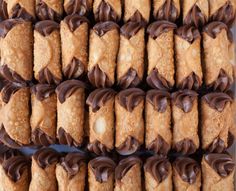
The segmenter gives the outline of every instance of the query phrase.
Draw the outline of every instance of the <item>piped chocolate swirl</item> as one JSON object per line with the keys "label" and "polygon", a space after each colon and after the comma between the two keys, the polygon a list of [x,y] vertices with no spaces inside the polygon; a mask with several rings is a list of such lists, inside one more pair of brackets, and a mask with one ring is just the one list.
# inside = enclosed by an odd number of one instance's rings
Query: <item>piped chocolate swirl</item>
{"label": "piped chocolate swirl", "polygon": [[144,166],[144,170],[150,174],[156,181],[156,182],[160,183],[164,181],[168,176],[170,172],[171,165],[167,158],[166,157],[154,156],[149,158],[148,158]]}
{"label": "piped chocolate swirl", "polygon": [[12,9],[11,19],[12,18],[18,18],[23,19],[27,21],[34,21],[34,17],[27,12],[25,8],[21,7],[21,6],[18,2]]}
{"label": "piped chocolate swirl", "polygon": [[46,21],[41,21],[37,23],[36,22],[35,29],[35,30],[41,34],[43,36],[49,36],[52,32],[58,30],[59,32],[59,24],[54,21],[48,20],[44,20]]}
{"label": "piped chocolate swirl", "polygon": [[107,157],[97,157],[89,162],[89,164],[96,179],[96,181],[101,182],[99,183],[107,182],[112,173],[114,173],[116,164],[115,163],[113,160]]}
{"label": "piped chocolate swirl", "polygon": [[147,31],[147,32],[151,38],[155,39],[159,37],[161,34],[166,33],[173,30],[177,28],[177,25],[171,22],[167,21],[156,21],[152,23],[148,26]]}
{"label": "piped chocolate swirl", "polygon": [[141,24],[143,27],[146,26],[147,22],[143,17],[141,13],[140,13],[137,9],[133,15],[132,15],[128,21],[129,23],[129,21],[133,22],[137,22]]}
{"label": "piped chocolate swirl", "polygon": [[222,153],[226,148],[225,149],[225,144],[223,140],[222,139],[217,137],[218,138],[215,138],[213,142],[209,145],[207,151],[209,151],[211,153]]}
{"label": "piped chocolate swirl", "polygon": [[232,158],[227,154],[216,154],[212,153],[204,156],[204,159],[218,175],[224,178],[231,174],[234,170],[235,166],[235,163],[234,163]]}
{"label": "piped chocolate swirl", "polygon": [[39,128],[36,128],[32,133],[32,138],[31,138],[33,143],[38,146],[49,146],[57,142],[56,141],[56,140],[48,135]]}
{"label": "piped chocolate swirl", "polygon": [[69,15],[78,14],[82,16],[87,15],[90,9],[90,7],[88,1],[89,0],[71,0],[66,4],[64,5],[64,9],[68,16]]}
{"label": "piped chocolate swirl", "polygon": [[4,21],[4,20],[8,19],[7,4],[5,0],[0,0],[0,22]]}
{"label": "piped chocolate swirl", "polygon": [[85,82],[84,84],[82,81],[74,80],[68,80],[66,81],[65,81],[59,85],[56,89],[56,91],[58,98],[60,102],[60,103],[64,103],[66,100],[68,98],[76,91],[81,88],[86,88]]}
{"label": "piped chocolate swirl", "polygon": [[125,73],[127,74],[125,74],[119,79],[118,84],[122,89],[125,89],[131,87],[136,87],[141,83],[141,79],[140,79],[136,70],[132,68],[131,68]]}
{"label": "piped chocolate swirl", "polygon": [[84,23],[89,23],[89,20],[85,17],[81,16],[77,14],[72,14],[74,15],[69,15],[64,18],[64,21],[68,26],[71,32],[73,32],[80,26]]}
{"label": "piped chocolate swirl", "polygon": [[57,135],[59,143],[63,145],[74,146],[79,147],[77,146],[82,146],[76,142],[70,134],[65,131],[61,126],[58,130],[58,135]]}
{"label": "piped chocolate swirl", "polygon": [[232,98],[227,94],[222,92],[212,92],[214,93],[209,93],[207,94],[202,97],[203,101],[205,101],[209,106],[210,107],[213,109],[218,110],[216,111],[222,112],[224,109],[227,103],[230,102],[230,103],[232,102]]}
{"label": "piped chocolate swirl", "polygon": [[218,34],[223,30],[226,30],[228,33],[228,29],[227,25],[222,22],[214,21],[216,22],[212,22],[207,25],[203,28],[203,32],[207,33],[211,38],[215,39]]}
{"label": "piped chocolate swirl", "polygon": [[54,149],[48,148],[43,148],[39,150],[34,153],[33,157],[34,159],[41,168],[44,169],[53,164],[58,162],[59,158],[59,153],[57,153]]}
{"label": "piped chocolate swirl", "polygon": [[142,23],[138,22],[137,22],[130,21],[126,23],[121,27],[120,31],[123,36],[128,39],[129,39],[137,34],[143,27]]}
{"label": "piped chocolate swirl", "polygon": [[87,147],[89,151],[95,153],[97,155],[106,155],[106,154],[111,152],[111,150],[105,146],[105,145],[100,142],[100,141],[97,140],[92,143],[89,143]]}
{"label": "piped chocolate swirl", "polygon": [[111,99],[111,98],[115,96],[116,92],[112,89],[108,88],[100,88],[95,90],[91,93],[90,94],[87,99],[85,103],[91,107],[93,112],[94,112],[98,111],[101,107],[105,105],[107,101]]}
{"label": "piped chocolate swirl", "polygon": [[146,80],[148,85],[153,88],[161,90],[170,90],[172,87],[170,83],[171,82],[169,82],[159,73],[157,68],[156,68],[152,70],[149,75],[148,75]]}
{"label": "piped chocolate swirl", "polygon": [[185,25],[180,27],[176,30],[176,34],[181,38],[189,42],[189,43],[193,43],[196,39],[201,38],[201,36],[199,30],[193,26]]}
{"label": "piped chocolate swirl", "polygon": [[21,156],[14,156],[4,161],[3,162],[2,166],[4,170],[7,175],[12,181],[16,182],[21,179],[22,176],[24,172],[28,168],[30,163],[26,158],[27,157]]}
{"label": "piped chocolate swirl", "polygon": [[194,184],[196,182],[198,174],[200,173],[200,167],[198,163],[194,160],[190,158],[186,157],[178,157],[173,164],[173,167],[176,171],[180,177],[183,181],[188,183],[190,184]]}
{"label": "piped chocolate swirl", "polygon": [[198,75],[197,75],[193,72],[183,80],[178,86],[179,89],[188,89],[197,90],[201,87],[202,83],[201,80]]}
{"label": "piped chocolate swirl", "polygon": [[21,147],[23,145],[19,143],[18,143],[9,136],[4,127],[3,124],[0,126],[0,141],[5,145],[11,148],[17,149]]}
{"label": "piped chocolate swirl", "polygon": [[124,159],[120,161],[115,170],[115,176],[116,180],[119,180],[120,181],[126,174],[134,165],[140,165],[141,167],[142,163],[142,162],[140,158],[134,156],[130,156],[130,157]]}
{"label": "piped chocolate swirl", "polygon": [[88,72],[88,78],[91,84],[95,87],[100,88],[111,87],[112,85],[112,83],[107,74],[103,71],[101,69],[99,66],[100,65],[96,65],[89,71]]}
{"label": "piped chocolate swirl", "polygon": [[71,179],[78,173],[80,169],[82,164],[85,163],[86,158],[85,155],[84,155],[80,153],[68,153],[67,155],[61,158],[60,164],[65,170],[68,174],[69,175],[69,179]]}
{"label": "piped chocolate swirl", "polygon": [[68,79],[78,78],[81,77],[85,72],[85,67],[83,63],[78,59],[74,57],[68,65],[64,68],[63,69],[63,73],[67,80]]}
{"label": "piped chocolate swirl", "polygon": [[52,72],[46,67],[42,69],[39,72],[38,81],[42,84],[59,84],[61,80],[52,74]]}
{"label": "piped chocolate swirl", "polygon": [[192,8],[189,11],[184,19],[184,21],[183,21],[185,25],[193,25],[198,28],[204,26],[206,23],[207,22],[207,18],[198,6],[197,4],[194,4]]}
{"label": "piped chocolate swirl", "polygon": [[120,146],[116,148],[116,151],[121,155],[130,155],[134,153],[139,149],[140,145],[140,143],[133,137],[129,136],[125,141],[125,142],[120,145]]}
{"label": "piped chocolate swirl", "polygon": [[135,107],[143,100],[144,100],[145,92],[143,90],[136,88],[131,88],[122,91],[118,93],[117,97],[119,104],[127,110],[127,111],[132,112]]}
{"label": "piped chocolate swirl", "polygon": [[114,30],[119,30],[119,25],[114,22],[110,21],[106,21],[104,22],[100,22],[96,24],[93,28],[93,29],[97,35],[101,37],[107,33],[108,32]]}
{"label": "piped chocolate swirl", "polygon": [[95,12],[94,16],[96,21],[102,22],[107,21],[112,21],[117,22],[119,21],[119,17],[118,15],[111,5],[107,2],[103,0],[102,0],[97,9]]}
{"label": "piped chocolate swirl", "polygon": [[196,146],[192,140],[187,138],[185,139],[184,139],[178,142],[174,145],[174,147],[177,152],[182,154],[183,155],[190,155],[196,152],[197,147]]}
{"label": "piped chocolate swirl", "polygon": [[158,20],[165,20],[169,21],[174,22],[178,19],[179,15],[179,11],[178,10],[175,6],[173,0],[165,0],[163,4],[159,9],[156,14],[155,16],[154,14],[155,19]]}
{"label": "piped chocolate swirl", "polygon": [[220,21],[228,25],[229,26],[231,26],[233,24],[235,17],[235,10],[231,2],[230,1],[226,1],[224,5],[221,7],[212,15],[211,16],[210,20],[213,21]]}
{"label": "piped chocolate swirl", "polygon": [[166,156],[168,153],[171,147],[162,137],[163,136],[158,135],[156,139],[150,143],[147,147],[147,149],[152,151],[156,154],[162,155]]}
{"label": "piped chocolate swirl", "polygon": [[192,109],[194,100],[196,100],[198,95],[195,91],[189,90],[180,90],[176,92],[171,94],[173,104],[184,111],[186,113],[190,112]]}
{"label": "piped chocolate swirl", "polygon": [[1,38],[5,38],[5,37],[12,28],[19,24],[23,24],[25,22],[21,19],[8,19],[6,20],[5,20],[1,22],[0,23],[0,36]]}
{"label": "piped chocolate swirl", "polygon": [[168,104],[169,101],[171,96],[169,92],[160,90],[149,90],[146,95],[146,101],[148,102],[153,106],[155,110],[161,113],[165,112],[167,108]]}
{"label": "piped chocolate swirl", "polygon": [[55,86],[47,84],[36,84],[38,85],[34,85],[31,89],[31,93],[33,93],[39,101],[43,101],[43,100],[48,98],[55,93]]}
{"label": "piped chocolate swirl", "polygon": [[12,158],[12,157],[21,155],[20,151],[15,149],[12,149],[2,144],[0,144],[0,163],[2,166],[2,163],[10,158]]}

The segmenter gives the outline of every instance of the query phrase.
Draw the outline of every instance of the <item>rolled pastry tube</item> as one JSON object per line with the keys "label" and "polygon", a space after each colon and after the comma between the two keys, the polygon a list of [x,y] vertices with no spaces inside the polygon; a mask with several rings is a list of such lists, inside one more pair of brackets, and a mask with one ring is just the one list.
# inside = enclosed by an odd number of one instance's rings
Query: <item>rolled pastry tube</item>
{"label": "rolled pastry tube", "polygon": [[174,29],[178,27],[173,23],[166,21],[156,21],[148,26],[147,33],[149,34],[147,47],[148,59],[148,76],[146,80],[150,87],[162,90],[169,90],[173,87],[175,83],[174,76],[175,72],[174,63]]}
{"label": "rolled pastry tube", "polygon": [[32,112],[30,120],[31,128],[31,138],[33,142],[35,145],[39,145],[48,146],[56,143],[56,124],[57,102],[57,97],[55,93],[55,87],[51,85],[45,84],[38,84],[34,86],[33,86],[31,90],[31,104],[32,108],[31,110]]}
{"label": "rolled pastry tube", "polygon": [[209,4],[207,0],[184,0],[183,3],[183,23],[186,25],[190,25],[194,26],[198,28],[203,26],[207,23],[209,15]]}
{"label": "rolled pastry tube", "polygon": [[230,155],[228,154],[209,153],[203,156],[201,164],[202,166],[203,185],[202,189],[203,191],[214,190],[218,191],[223,190],[234,190],[234,181],[235,167],[235,163]]}
{"label": "rolled pastry tube", "polygon": [[196,27],[186,25],[181,27],[176,30],[175,39],[175,46],[176,68],[176,86],[180,89],[190,89],[197,90],[201,87],[202,83],[203,73],[202,75],[201,58],[201,37],[200,33]]}
{"label": "rolled pastry tube", "polygon": [[[46,84],[59,84],[62,78],[61,66],[60,59],[60,52],[61,54],[60,45],[60,39],[59,24],[53,21],[47,20],[43,21],[38,22],[35,26],[34,35],[34,75],[36,79],[39,83]],[[43,57],[41,56],[44,55]]]}
{"label": "rolled pastry tube", "polygon": [[37,19],[41,21],[46,20],[50,20],[58,22],[62,19],[63,13],[63,1],[57,0],[36,0],[35,4],[35,8]]}
{"label": "rolled pastry tube", "polygon": [[8,12],[7,9],[7,0],[0,0],[0,8],[1,6],[0,13],[0,22],[1,22],[9,18]]}
{"label": "rolled pastry tube", "polygon": [[114,161],[107,157],[101,156],[96,158],[95,158],[88,163],[88,178],[89,190],[96,191],[113,191],[114,189],[114,185],[115,169],[116,165]]}
{"label": "rolled pastry tube", "polygon": [[107,21],[105,22],[101,22],[96,24],[93,28],[90,33],[89,59],[88,70],[88,78],[90,82],[93,86],[98,88],[111,87],[115,82],[115,78],[116,60],[119,47],[119,26],[115,23],[111,21]]}
{"label": "rolled pastry tube", "polygon": [[178,157],[174,162],[172,166],[173,168],[173,177],[174,189],[177,191],[200,191],[201,187],[201,168],[198,163],[194,160],[190,158],[186,157]]}
{"label": "rolled pastry tube", "polygon": [[198,94],[195,92],[191,90],[180,90],[176,92],[175,92],[171,95],[172,97],[172,107],[173,129],[173,148],[178,152],[179,152],[184,155],[189,155],[194,153],[199,147],[198,126],[199,123],[198,118]]}
{"label": "rolled pastry tube", "polygon": [[69,153],[62,157],[59,163],[57,164],[56,169],[56,176],[58,184],[58,191],[84,191],[87,166],[85,162],[85,157],[83,154],[77,153]]}
{"label": "rolled pastry tube", "polygon": [[20,86],[20,84],[8,83],[4,86],[4,87],[1,92],[2,100],[2,108],[0,132],[0,141],[6,145],[12,148],[18,148],[24,145],[26,145],[30,144],[30,110],[29,106],[30,98],[30,92],[29,88]]}
{"label": "rolled pastry tube", "polygon": [[153,15],[156,20],[164,20],[172,22],[174,22],[179,18],[180,14],[180,0],[153,0]]}
{"label": "rolled pastry tube", "polygon": [[32,23],[28,22],[21,19],[9,19],[0,23],[1,55],[1,60],[0,73],[3,78],[7,80],[12,82],[23,83],[32,79],[33,69],[32,71],[33,65],[33,48],[32,46],[33,42]]}
{"label": "rolled pastry tube", "polygon": [[102,89],[97,89],[92,92],[91,92],[86,101],[86,102],[89,107],[89,143],[88,147],[89,151],[96,153],[97,155],[106,154],[106,153],[111,151],[114,147],[114,122],[114,104],[115,96],[116,92],[112,89],[106,88],[100,88]]}
{"label": "rolled pastry tube", "polygon": [[130,157],[124,159],[120,161],[115,170],[115,187],[114,191],[122,191],[133,190],[140,191],[142,190],[141,179],[142,175],[141,177],[142,160],[141,162],[140,158],[134,156],[130,156]]}
{"label": "rolled pastry tube", "polygon": [[29,21],[35,21],[35,4],[34,0],[7,0],[7,9],[9,17],[10,18],[20,18]]}
{"label": "rolled pastry tube", "polygon": [[85,85],[83,82],[75,80],[67,80],[62,83],[56,88],[57,98],[57,137],[59,141],[60,145],[61,144],[72,146],[79,146],[81,145],[83,141],[84,131],[84,113],[85,97],[85,93],[84,91]]}
{"label": "rolled pastry tube", "polygon": [[124,16],[123,18],[124,22],[133,21],[137,22],[148,23],[149,22],[150,14],[151,4],[150,0],[124,0]]}
{"label": "rolled pastry tube", "polygon": [[171,164],[167,158],[158,156],[152,156],[147,159],[145,164],[144,167],[145,181],[145,185],[146,191],[164,191],[162,190],[168,191],[172,191],[172,169]]}
{"label": "rolled pastry tube", "polygon": [[30,173],[29,169],[30,165],[30,161],[25,157],[21,155],[14,155],[6,157],[6,155],[5,154],[5,158],[1,164],[0,162],[0,174],[1,186],[0,190],[3,191],[7,190],[12,191],[28,191],[29,187],[30,179]]}
{"label": "rolled pastry tube", "polygon": [[204,67],[205,73],[204,75],[205,79],[205,83],[208,87],[213,89],[214,90],[225,91],[229,89],[233,81],[233,67],[230,62],[230,54],[229,47],[230,43],[229,38],[227,34],[228,33],[228,29],[226,25],[224,23],[220,22],[212,22],[210,23],[204,27],[203,32],[203,38],[204,56]]}
{"label": "rolled pastry tube", "polygon": [[171,147],[172,142],[171,121],[171,112],[170,93],[166,92],[167,91],[155,90],[149,90],[146,95],[145,111],[146,127],[145,141],[146,147],[147,149],[152,151],[157,154],[163,155],[167,155]]}
{"label": "rolled pastry tube", "polygon": [[120,92],[116,95],[115,102],[115,109],[116,121],[115,125],[116,129],[115,138],[116,136],[115,144],[116,150],[119,154],[124,155],[128,155],[132,154],[138,150],[140,146],[144,143],[144,121],[143,116],[144,104],[144,100],[145,92],[140,89],[136,88],[129,88],[131,89],[124,90]]}
{"label": "rolled pastry tube", "polygon": [[118,85],[123,89],[129,88],[130,87],[134,87],[138,86],[141,82],[143,78],[144,70],[144,60],[145,46],[144,29],[141,23],[139,22],[132,22],[130,21],[122,26],[121,29],[120,40],[120,44],[118,56],[117,61],[117,77]]}
{"label": "rolled pastry tube", "polygon": [[76,14],[72,15],[70,15],[64,18],[60,25],[61,42],[62,52],[62,71],[66,79],[69,79],[76,78],[80,77],[87,72],[88,58],[87,49],[88,51],[88,23],[89,21],[84,17],[82,17]]}
{"label": "rolled pastry tube", "polygon": [[121,0],[94,0],[93,7],[94,16],[96,21],[99,22],[110,21],[119,22],[121,18],[122,12],[122,5]]}
{"label": "rolled pastry tube", "polygon": [[29,191],[37,191],[41,190],[46,191],[57,191],[57,183],[55,169],[56,169],[56,165],[59,159],[59,153],[58,153],[54,150],[50,148],[42,148],[34,153],[32,157],[31,175],[32,175],[30,184],[29,189]]}
{"label": "rolled pastry tube", "polygon": [[88,14],[92,9],[93,4],[93,0],[64,0],[64,9],[67,15],[79,14],[81,16],[87,16]]}
{"label": "rolled pastry tube", "polygon": [[214,93],[209,93],[205,95],[201,98],[201,123],[202,145],[202,149],[207,150],[210,152],[214,152],[219,153],[223,152],[228,146],[228,139],[229,129],[233,126],[234,120],[233,122],[232,100],[230,96],[225,93],[217,92],[212,92]]}
{"label": "rolled pastry tube", "polygon": [[220,21],[224,23],[229,26],[233,26],[232,25],[235,19],[236,9],[236,4],[235,0],[209,0],[209,16],[211,21]]}

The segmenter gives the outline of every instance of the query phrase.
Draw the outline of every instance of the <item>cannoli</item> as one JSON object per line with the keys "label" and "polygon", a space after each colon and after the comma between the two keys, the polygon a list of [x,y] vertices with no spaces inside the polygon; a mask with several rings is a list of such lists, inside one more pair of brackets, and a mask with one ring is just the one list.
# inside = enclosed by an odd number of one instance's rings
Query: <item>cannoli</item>
{"label": "cannoli", "polygon": [[228,146],[228,135],[230,127],[232,127],[234,122],[233,121],[233,113],[231,105],[232,103],[232,98],[228,95],[226,93],[214,92],[213,93],[209,93],[203,96],[201,100],[201,117],[202,125],[201,123],[202,143],[202,148],[211,152],[215,152],[220,153],[224,151]]}
{"label": "cannoli", "polygon": [[146,126],[145,143],[148,150],[154,151],[154,153],[162,155],[167,155],[171,147],[172,134],[171,131],[171,114],[170,93],[167,93],[169,92],[158,90],[149,90],[146,95],[146,103],[145,112]]}
{"label": "cannoli", "polygon": [[24,145],[26,145],[30,144],[30,110],[29,106],[30,98],[30,92],[29,88],[25,87],[21,87],[20,84],[11,83],[7,83],[2,90],[1,93],[2,99],[1,97],[3,107],[2,110],[1,116],[0,137],[0,141],[6,145],[12,148],[18,148]]}
{"label": "cannoli", "polygon": [[12,82],[19,82],[30,81],[32,78],[32,72],[33,74],[32,67],[33,65],[32,60],[33,56],[32,54],[33,46],[32,48],[33,40],[32,26],[30,22],[27,22],[21,19],[9,19],[0,23],[0,27],[1,49],[1,58],[0,75],[5,79]]}
{"label": "cannoli", "polygon": [[236,7],[236,1],[234,0],[209,0],[209,11],[210,20],[213,21],[220,21],[224,23],[229,26],[231,26],[233,23],[235,19]]}
{"label": "cannoli", "polygon": [[56,169],[56,165],[59,159],[59,154],[54,150],[50,148],[44,148],[35,152],[32,157],[31,176],[32,174],[29,190],[30,191],[57,191],[57,183],[55,169]]}
{"label": "cannoli", "polygon": [[178,18],[180,15],[180,0],[153,0],[153,7],[154,7],[153,11],[153,15],[156,20],[166,20],[171,22],[175,22]]}
{"label": "cannoli", "polygon": [[217,191],[227,190],[232,191],[234,190],[234,182],[235,164],[231,156],[227,154],[223,154],[211,153],[203,156],[202,161],[203,186],[201,190],[206,191],[212,190]]}
{"label": "cannoli", "polygon": [[60,144],[63,144],[71,146],[73,145],[75,146],[79,146],[81,145],[83,141],[84,129],[84,113],[85,97],[85,93],[84,91],[85,85],[83,82],[75,80],[67,80],[62,83],[56,88],[57,98],[58,98],[57,103],[57,135]]}
{"label": "cannoli", "polygon": [[101,22],[96,24],[93,28],[90,33],[89,59],[88,70],[88,76],[89,80],[93,86],[99,88],[110,87],[114,84],[115,80],[116,59],[119,47],[119,26],[115,23],[111,21],[107,21],[105,22]]}
{"label": "cannoli", "polygon": [[118,84],[121,88],[125,89],[129,87],[134,87],[138,86],[141,82],[143,77],[144,69],[144,56],[145,46],[144,29],[141,23],[139,22],[132,22],[130,21],[122,26],[121,30],[120,41],[120,46],[117,61],[117,76]]}
{"label": "cannoli", "polygon": [[7,0],[0,0],[0,22],[1,22],[9,18],[7,10]]}
{"label": "cannoli", "polygon": [[34,7],[35,5],[34,0],[7,0],[7,9],[9,17],[10,18],[20,18],[29,21],[35,21],[35,11]]}
{"label": "cannoli", "polygon": [[162,90],[169,90],[173,87],[175,82],[174,77],[175,70],[174,65],[174,30],[177,26],[173,23],[166,21],[156,21],[148,26],[147,32],[149,35],[147,47],[148,59],[148,76],[146,81],[150,87],[155,88]]}
{"label": "cannoli", "polygon": [[55,87],[51,85],[45,84],[38,84],[34,86],[33,86],[31,90],[31,98],[32,112],[30,121],[31,126],[32,136],[31,138],[33,143],[36,145],[40,145],[47,146],[56,142],[56,126],[57,98],[55,92]]}
{"label": "cannoli", "polygon": [[91,11],[93,3],[93,0],[64,0],[64,9],[67,15],[79,14],[80,16],[89,15],[87,14]]}
{"label": "cannoli", "polygon": [[21,155],[14,155],[6,157],[0,165],[0,178],[1,184],[0,182],[1,187],[0,190],[3,191],[28,191],[29,187],[30,179],[30,173],[29,169],[30,165],[30,161],[25,157]]}
{"label": "cannoli", "polygon": [[209,15],[209,5],[208,0],[184,0],[183,3],[183,23],[186,25],[190,25],[194,26],[198,28],[203,26],[207,23]]}
{"label": "cannoli", "polygon": [[140,22],[144,24],[149,22],[150,14],[151,4],[150,0],[124,0],[124,16],[123,18],[124,22],[132,21],[136,22]]}
{"label": "cannoli", "polygon": [[131,156],[129,157],[124,159],[120,161],[115,170],[115,187],[114,191],[124,191],[131,190],[140,191],[142,190],[141,181],[141,172],[142,162],[139,157]]}
{"label": "cannoli", "polygon": [[46,20],[50,20],[58,22],[62,19],[63,13],[63,1],[57,0],[36,0],[35,9],[37,18],[41,21]]}
{"label": "cannoli", "polygon": [[203,32],[203,37],[204,57],[205,83],[208,87],[213,89],[214,90],[225,91],[229,89],[233,81],[233,67],[230,62],[229,43],[230,45],[229,37],[227,36],[228,30],[227,26],[224,23],[220,22],[212,22],[210,23],[204,27]]}
{"label": "cannoli", "polygon": [[172,191],[172,168],[170,163],[168,159],[164,157],[156,156],[152,156],[146,160],[146,162],[144,166],[145,180],[145,185],[146,191],[164,191],[162,190],[168,191]]}
{"label": "cannoli", "polygon": [[101,22],[110,21],[119,22],[119,21],[121,18],[122,11],[122,7],[121,0],[94,0],[93,9],[95,19],[97,22]]}
{"label": "cannoli", "polygon": [[107,157],[97,157],[90,161],[88,165],[88,176],[89,190],[94,191],[113,191],[114,187],[115,168],[116,166],[115,162],[111,159]]}
{"label": "cannoli", "polygon": [[[62,78],[61,70],[60,55],[60,41],[59,24],[53,21],[47,20],[43,21],[38,22],[35,26],[34,35],[34,75],[36,79],[40,83],[45,84],[43,83],[54,84],[59,84]],[[41,56],[44,55],[43,57]]]}
{"label": "cannoli", "polygon": [[89,142],[88,149],[92,152],[96,153],[97,155],[104,154],[111,151],[114,147],[114,109],[115,91],[112,89],[105,88],[103,89],[97,89],[91,93],[88,97],[86,102],[89,107]]}
{"label": "cannoli", "polygon": [[72,15],[70,15],[64,18],[60,25],[61,42],[62,50],[62,71],[66,79],[78,78],[87,72],[87,60],[88,54],[87,56],[88,42],[88,23],[89,21],[84,17],[82,17],[76,14]]}
{"label": "cannoli", "polygon": [[202,75],[201,60],[201,37],[200,33],[196,27],[185,25],[176,30],[175,40],[175,44],[176,66],[176,84],[177,88],[182,89],[192,89],[197,90],[201,87],[202,83],[203,73]]}
{"label": "cannoli", "polygon": [[119,154],[124,155],[128,155],[132,154],[137,151],[144,141],[144,121],[143,116],[144,104],[144,100],[145,92],[140,89],[136,88],[129,88],[131,89],[124,90],[118,93],[115,99],[115,105],[116,125],[115,123],[116,131],[116,139],[115,144],[116,150]]}
{"label": "cannoli", "polygon": [[171,95],[172,97],[172,106],[173,128],[173,147],[176,151],[181,153],[185,155],[189,155],[194,153],[198,148],[199,147],[198,126],[198,94],[195,92],[191,90],[180,90],[176,92],[175,92]]}
{"label": "cannoli", "polygon": [[200,191],[201,185],[201,169],[198,163],[194,160],[190,158],[186,157],[179,157],[174,161],[173,166],[173,179],[174,187],[175,191]]}
{"label": "cannoli", "polygon": [[85,185],[86,172],[87,168],[85,161],[85,157],[83,154],[77,153],[68,153],[66,156],[62,157],[59,163],[57,164],[56,169],[56,174],[58,185],[58,191],[84,191]]}

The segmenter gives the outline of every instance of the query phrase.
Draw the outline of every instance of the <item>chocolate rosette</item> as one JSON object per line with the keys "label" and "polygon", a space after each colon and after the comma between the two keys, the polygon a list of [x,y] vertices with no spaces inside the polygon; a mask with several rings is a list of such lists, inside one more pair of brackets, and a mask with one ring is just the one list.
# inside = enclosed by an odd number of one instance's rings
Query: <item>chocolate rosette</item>
{"label": "chocolate rosette", "polygon": [[39,101],[43,101],[44,99],[48,98],[53,94],[55,93],[55,87],[54,85],[44,84],[38,84],[34,86],[31,89],[31,93],[34,94]]}
{"label": "chocolate rosette", "polygon": [[8,19],[7,4],[5,0],[0,0],[0,22],[4,21],[4,20]]}
{"label": "chocolate rosette", "polygon": [[187,41],[191,44],[192,43],[197,39],[201,37],[199,30],[193,26],[191,26],[185,25],[180,27],[176,30],[176,34],[183,39]]}
{"label": "chocolate rosette", "polygon": [[89,151],[95,153],[97,155],[106,155],[112,151],[99,141],[97,140],[95,141],[93,143],[89,143],[87,147]]}
{"label": "chocolate rosette", "polygon": [[153,152],[158,154],[161,155],[165,155],[163,156],[167,155],[171,147],[162,137],[163,136],[158,135],[156,139],[150,143],[147,147],[147,149],[153,151]]}
{"label": "chocolate rosette", "polygon": [[107,157],[97,157],[89,162],[89,166],[90,166],[94,175],[96,179],[96,181],[101,182],[99,183],[107,182],[110,176],[114,173],[116,164],[115,163],[113,160]]}
{"label": "chocolate rosette", "polygon": [[89,20],[85,17],[81,16],[77,14],[72,14],[74,15],[69,15],[64,18],[64,21],[68,26],[71,32],[73,32],[80,26],[84,23],[89,23]]}
{"label": "chocolate rosette", "polygon": [[90,10],[91,6],[90,8],[90,4],[89,1],[91,0],[69,0],[64,2],[64,9],[67,15],[80,14],[78,15],[84,16],[88,14]]}
{"label": "chocolate rosette", "polygon": [[131,21],[129,22],[128,22],[121,27],[120,31],[123,36],[128,39],[132,38],[132,36],[136,35],[139,31],[139,30],[143,28],[143,27],[142,23],[138,22]]}
{"label": "chocolate rosette", "polygon": [[204,32],[206,32],[211,38],[215,39],[216,37],[223,29],[227,31],[228,33],[228,29],[227,25],[222,22],[215,21],[208,24],[209,25],[204,26],[203,31]]}
{"label": "chocolate rosette", "polygon": [[11,9],[11,14],[10,18],[15,18],[24,19],[24,20],[33,22],[35,20],[34,16],[27,12],[27,10],[18,3]]}
{"label": "chocolate rosette", "polygon": [[130,155],[136,152],[139,148],[141,144],[133,137],[132,136],[128,136],[128,137],[120,146],[116,148],[116,151],[121,155]]}

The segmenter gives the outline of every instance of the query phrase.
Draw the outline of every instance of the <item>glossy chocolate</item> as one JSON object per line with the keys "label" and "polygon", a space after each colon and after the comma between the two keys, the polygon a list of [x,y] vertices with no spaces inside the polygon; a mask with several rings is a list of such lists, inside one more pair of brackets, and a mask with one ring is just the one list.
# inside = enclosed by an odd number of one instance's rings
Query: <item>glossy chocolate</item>
{"label": "glossy chocolate", "polygon": [[134,153],[139,149],[140,145],[140,143],[134,138],[130,136],[128,136],[126,140],[118,147],[117,146],[116,151],[121,155],[130,155]]}
{"label": "glossy chocolate", "polygon": [[94,32],[99,36],[101,37],[107,33],[108,32],[114,30],[119,30],[119,25],[114,22],[110,21],[106,21],[104,22],[100,22],[96,24],[93,28]]}
{"label": "glossy chocolate", "polygon": [[188,89],[197,90],[201,87],[202,83],[201,80],[198,75],[197,75],[193,72],[183,80],[178,86],[179,89]]}
{"label": "glossy chocolate", "polygon": [[162,136],[158,135],[156,139],[150,143],[147,147],[147,149],[153,151],[155,154],[162,155],[166,156],[168,153],[171,147],[163,138]]}
{"label": "glossy chocolate", "polygon": [[195,144],[194,143],[191,139],[185,138],[187,139],[184,139],[178,142],[174,145],[174,147],[178,153],[181,153],[183,155],[190,155],[196,152],[196,148],[197,149]]}
{"label": "glossy chocolate", "polygon": [[39,128],[36,128],[32,133],[32,138],[31,138],[33,143],[35,144],[33,145],[42,146],[49,146],[53,144],[55,144],[56,140],[48,135]]}
{"label": "glossy chocolate", "polygon": [[89,20],[85,17],[81,16],[77,14],[72,14],[74,15],[69,15],[64,18],[64,21],[68,26],[71,32],[73,32],[78,28],[84,23],[89,23]]}
{"label": "glossy chocolate", "polygon": [[189,43],[193,43],[196,40],[200,38],[201,38],[201,36],[199,30],[193,26],[185,25],[180,27],[176,30],[176,34],[183,39],[189,42]]}
{"label": "glossy chocolate", "polygon": [[119,85],[122,89],[126,89],[132,87],[136,87],[141,83],[141,79],[140,79],[136,70],[132,68],[130,68],[127,72],[127,73],[122,76],[119,80],[118,83],[118,87]]}
{"label": "glossy chocolate", "polygon": [[46,21],[41,21],[36,23],[35,26],[35,30],[41,34],[43,36],[49,36],[52,32],[57,31],[59,32],[59,24],[54,21],[50,20],[44,20]]}
{"label": "glossy chocolate", "polygon": [[43,101],[43,100],[48,98],[55,93],[55,86],[48,84],[36,84],[38,85],[34,85],[31,89],[31,93],[33,93],[39,101]]}
{"label": "glossy chocolate", "polygon": [[100,141],[97,140],[92,143],[89,143],[87,147],[89,151],[95,153],[97,155],[106,155],[106,154],[111,152],[111,150],[105,146],[105,145],[100,142]]}
{"label": "glossy chocolate", "polygon": [[82,16],[87,15],[90,10],[89,4],[87,0],[71,0],[66,4],[64,5],[64,9],[67,14],[67,15],[78,14]]}

